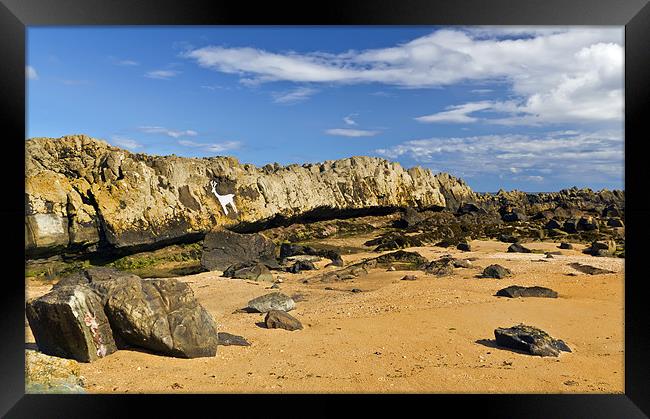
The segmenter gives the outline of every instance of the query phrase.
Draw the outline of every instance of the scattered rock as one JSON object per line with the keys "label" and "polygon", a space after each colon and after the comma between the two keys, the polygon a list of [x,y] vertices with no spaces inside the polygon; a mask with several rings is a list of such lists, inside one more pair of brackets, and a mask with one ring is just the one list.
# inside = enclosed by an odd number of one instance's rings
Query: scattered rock
{"label": "scattered rock", "polygon": [[432,261],[423,267],[424,272],[438,276],[448,276],[454,274],[454,259],[449,257],[443,257],[439,259]]}
{"label": "scattered rock", "polygon": [[592,242],[591,246],[585,249],[583,253],[589,254],[593,256],[613,256],[616,251],[616,242],[613,240],[606,241],[596,241]]}
{"label": "scattered rock", "polygon": [[262,313],[268,312],[272,310],[289,311],[293,310],[295,307],[295,301],[287,295],[278,292],[274,292],[253,299],[248,302],[247,307],[252,310]]}
{"label": "scattered rock", "polygon": [[84,384],[83,380],[80,375],[80,369],[79,364],[75,361],[51,356],[32,350],[25,350],[25,393],[85,393]]}
{"label": "scattered rock", "polygon": [[417,276],[413,275],[405,275],[405,276],[401,278],[401,280],[406,281],[412,281],[417,280]]}
{"label": "scattered rock", "polygon": [[578,224],[579,220],[577,219],[569,219],[564,222],[563,229],[566,232],[571,234],[579,232],[578,231]]}
{"label": "scattered rock", "polygon": [[35,299],[29,300],[26,305],[26,316],[40,351],[48,355],[74,359],[81,362],[91,362],[115,352],[117,348],[109,322],[104,310],[104,305],[101,296],[87,285],[69,285],[57,287],[43,296]]}
{"label": "scattered rock", "polygon": [[530,287],[526,287],[514,285],[502,289],[496,292],[496,296],[500,296],[513,298],[520,297],[530,297],[553,298],[557,298],[558,296],[557,292],[551,289],[543,287],[536,286]]}
{"label": "scattered rock", "polygon": [[256,281],[273,281],[273,276],[267,267],[263,263],[252,261],[238,263],[230,266],[223,272],[222,276],[231,278],[244,279]]}
{"label": "scattered rock", "polygon": [[272,329],[281,328],[289,331],[293,331],[303,329],[301,322],[294,317],[284,311],[278,310],[270,310],[265,317],[265,324],[267,328]]}
{"label": "scattered rock", "polygon": [[344,264],[340,254],[333,250],[328,250],[318,249],[308,246],[293,244],[283,243],[280,248],[280,259],[284,259],[293,256],[306,255],[322,257],[330,259],[333,266],[343,266]]}
{"label": "scattered rock", "polygon": [[501,217],[503,221],[508,222],[522,221],[526,221],[529,219],[526,215],[523,210],[515,208],[508,212],[506,212],[502,213]]}
{"label": "scattered rock", "polygon": [[218,345],[225,346],[249,346],[251,345],[244,337],[224,332],[218,332]]}
{"label": "scattered rock", "polygon": [[354,288],[350,291],[354,293],[358,293],[362,292],[362,290],[358,288]]}
{"label": "scattered rock", "polygon": [[562,228],[562,224],[558,221],[555,219],[550,219],[546,224],[544,228],[548,230],[556,229],[560,229]]}
{"label": "scattered rock", "polygon": [[607,221],[607,225],[611,227],[625,227],[624,223],[623,222],[620,218],[609,218]]}
{"label": "scattered rock", "polygon": [[459,215],[469,214],[483,212],[485,211],[483,210],[476,205],[472,203],[464,203],[459,206],[457,213]]}
{"label": "scattered rock", "polygon": [[420,255],[419,253],[399,250],[394,252],[385,254],[380,256],[375,259],[378,264],[393,264],[400,263],[414,265],[418,266],[428,262],[427,259]]}
{"label": "scattered rock", "polygon": [[516,243],[520,241],[521,239],[521,237],[509,234],[501,234],[499,237],[499,241],[507,243]]}
{"label": "scattered rock", "polygon": [[289,272],[296,274],[302,271],[309,270],[315,270],[316,268],[314,264],[312,262],[308,261],[297,261],[290,269],[289,267]]}
{"label": "scattered rock", "polygon": [[457,249],[463,251],[471,251],[471,246],[470,244],[465,242],[462,242],[457,245]]}
{"label": "scattered rock", "polygon": [[598,224],[596,220],[592,217],[590,216],[582,216],[578,221],[578,226],[577,224],[578,229],[586,231],[598,230]]}
{"label": "scattered rock", "polygon": [[508,247],[507,252],[514,253],[531,253],[531,250],[518,243],[513,243]]}
{"label": "scattered rock", "polygon": [[521,324],[508,328],[497,328],[494,332],[497,345],[526,352],[533,355],[542,356],[552,356],[557,357],[561,351],[571,352],[570,348],[561,340],[553,338],[541,329],[531,326]]}
{"label": "scattered rock", "polygon": [[577,263],[570,263],[569,266],[583,273],[591,275],[606,274],[610,274],[615,272],[608,270],[607,270],[584,264],[582,264],[575,262]]}
{"label": "scattered rock", "polygon": [[494,278],[500,279],[511,276],[512,272],[508,269],[502,266],[497,264],[493,264],[485,268],[482,273],[483,277]]}
{"label": "scattered rock", "polygon": [[232,265],[245,262],[261,262],[270,267],[275,268],[280,267],[275,259],[275,244],[260,233],[248,234],[241,234],[223,229],[221,230],[213,231],[206,234],[203,244],[203,252],[201,260],[201,266],[209,271],[218,270],[225,270]]}
{"label": "scattered rock", "polygon": [[564,242],[561,242],[559,246],[560,249],[573,249],[573,248],[572,244]]}
{"label": "scattered rock", "polygon": [[400,228],[407,228],[412,227],[423,221],[425,217],[412,207],[407,207],[402,214],[400,219],[395,222],[395,227]]}

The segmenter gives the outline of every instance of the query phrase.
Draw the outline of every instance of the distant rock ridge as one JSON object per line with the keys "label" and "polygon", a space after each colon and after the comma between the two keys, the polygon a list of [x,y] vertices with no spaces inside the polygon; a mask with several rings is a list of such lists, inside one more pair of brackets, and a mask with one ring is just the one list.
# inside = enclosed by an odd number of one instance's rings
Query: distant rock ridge
{"label": "distant rock ridge", "polygon": [[40,257],[66,252],[92,252],[101,249],[135,249],[201,238],[207,231],[220,227],[232,228],[256,222],[259,226],[278,217],[290,219],[320,212],[333,214],[346,211],[361,212],[379,208],[457,209],[462,202],[475,202],[478,197],[463,181],[445,173],[434,175],[430,170],[419,167],[404,169],[397,163],[374,157],[354,157],[314,164],[281,166],[276,164],[259,168],[249,164],[242,164],[232,157],[189,158],[135,154],[84,135],[73,135],[59,138],[34,138],[26,141],[25,244],[28,257]]}

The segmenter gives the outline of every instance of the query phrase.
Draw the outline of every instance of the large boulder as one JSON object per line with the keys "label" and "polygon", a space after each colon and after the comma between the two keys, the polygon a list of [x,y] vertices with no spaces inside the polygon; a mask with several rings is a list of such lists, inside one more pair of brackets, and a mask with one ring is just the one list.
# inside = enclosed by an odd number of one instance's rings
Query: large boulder
{"label": "large boulder", "polygon": [[527,248],[519,243],[513,243],[508,247],[507,252],[514,253],[531,253],[531,250]]}
{"label": "large boulder", "polygon": [[570,348],[561,340],[553,338],[541,329],[531,326],[521,324],[508,328],[497,328],[494,332],[497,345],[526,352],[533,355],[542,356],[552,356],[557,357],[561,351],[571,352]]}
{"label": "large boulder", "polygon": [[131,279],[112,291],[108,297],[106,305],[106,311],[113,329],[126,343],[166,355],[185,358],[207,357],[216,355],[218,341],[217,326],[211,315],[197,302],[190,287],[186,284],[175,279]]}
{"label": "large boulder", "polygon": [[399,228],[410,228],[424,221],[425,217],[415,209],[412,207],[407,207],[402,214],[399,220],[395,221],[395,226]]}
{"label": "large boulder", "polygon": [[265,313],[272,310],[289,311],[293,310],[295,307],[295,303],[292,298],[279,292],[274,292],[256,298],[251,300],[247,303],[247,308],[256,312]]}
{"label": "large boulder", "polygon": [[27,301],[26,316],[39,350],[45,354],[72,359],[83,362],[91,362],[115,352],[117,348],[108,319],[104,312],[104,305],[101,296],[88,285],[71,285],[58,287],[41,297]]}
{"label": "large boulder", "polygon": [[211,232],[206,235],[203,245],[203,252],[201,260],[201,266],[209,271],[218,270],[223,271],[232,265],[245,262],[258,261],[270,265],[271,267],[278,266],[275,257],[276,247],[274,243],[261,234],[257,233],[253,234],[242,234],[223,229]]}

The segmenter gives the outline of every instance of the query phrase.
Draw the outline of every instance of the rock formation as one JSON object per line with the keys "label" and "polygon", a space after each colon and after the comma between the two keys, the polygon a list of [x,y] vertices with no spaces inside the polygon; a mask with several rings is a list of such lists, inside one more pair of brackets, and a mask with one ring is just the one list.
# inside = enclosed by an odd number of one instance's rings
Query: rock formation
{"label": "rock formation", "polygon": [[36,256],[83,250],[92,251],[102,246],[112,249],[139,248],[198,238],[216,227],[243,228],[253,225],[268,225],[274,220],[283,220],[306,216],[321,217],[347,211],[360,213],[379,208],[415,207],[420,208],[444,208],[448,205],[457,206],[460,201],[474,201],[474,194],[464,182],[446,174],[433,175],[429,170],[418,167],[404,169],[399,164],[373,157],[356,157],[314,164],[281,166],[276,164],[258,168],[249,164],[242,164],[232,157],[192,158],[135,154],[84,135],[56,138],[34,138],[26,141],[26,249],[29,256]]}

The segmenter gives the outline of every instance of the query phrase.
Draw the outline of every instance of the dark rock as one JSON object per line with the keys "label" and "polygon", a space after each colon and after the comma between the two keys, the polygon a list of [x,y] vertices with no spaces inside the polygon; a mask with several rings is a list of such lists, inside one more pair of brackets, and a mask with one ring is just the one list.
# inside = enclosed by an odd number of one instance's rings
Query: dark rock
{"label": "dark rock", "polygon": [[562,228],[562,224],[560,224],[560,222],[554,219],[550,219],[546,224],[544,228],[549,230],[554,229],[560,229]]}
{"label": "dark rock", "polygon": [[263,263],[252,261],[238,263],[230,266],[223,272],[222,276],[231,278],[244,279],[255,281],[273,281],[273,276],[267,267]]}
{"label": "dark rock", "polygon": [[609,205],[611,206],[608,206],[603,210],[602,215],[604,217],[621,217],[622,213],[620,209],[614,205]]}
{"label": "dark rock", "polygon": [[253,234],[240,234],[226,230],[210,231],[206,236],[203,245],[203,252],[201,260],[201,266],[209,271],[218,270],[224,270],[235,264],[245,262],[258,261],[269,265],[273,268],[278,266],[275,256],[275,251],[276,247],[274,243],[261,234],[257,233]]}
{"label": "dark rock", "polygon": [[579,230],[589,231],[596,230],[598,229],[598,225],[596,220],[593,217],[589,216],[584,216],[579,219],[578,224],[577,226]]}
{"label": "dark rock", "polygon": [[513,209],[512,211],[503,213],[501,216],[502,220],[506,222],[525,221],[529,220],[528,219],[528,218],[524,212],[520,209]]}
{"label": "dark rock", "polygon": [[457,245],[457,249],[463,251],[471,251],[471,246],[470,244],[465,242],[462,242]]}
{"label": "dark rock", "polygon": [[412,281],[417,280],[417,276],[413,275],[405,275],[405,276],[401,278],[401,280],[406,281]]}
{"label": "dark rock", "polygon": [[87,285],[99,295],[102,301],[102,306],[105,304],[109,294],[115,289],[132,280],[140,280],[139,276],[108,267],[90,267],[74,273],[63,278],[51,288],[54,290],[63,287],[77,285]]}
{"label": "dark rock", "polygon": [[41,297],[27,301],[26,307],[26,316],[40,352],[58,357],[69,358],[84,362],[90,362],[106,356],[117,350],[112,330],[104,310],[104,306],[101,296],[87,285],[60,286]]}
{"label": "dark rock", "polygon": [[251,345],[244,337],[224,332],[218,332],[218,345],[225,346],[249,346]]}
{"label": "dark rock", "polygon": [[518,243],[513,243],[508,247],[507,252],[514,253],[531,253],[531,250]]}
{"label": "dark rock", "polygon": [[569,219],[564,222],[563,229],[566,232],[571,234],[579,232],[578,231],[578,224],[579,220],[577,219]]}
{"label": "dark rock", "polygon": [[358,293],[362,292],[362,290],[358,288],[354,288],[350,291],[354,293]]}
{"label": "dark rock", "polygon": [[471,268],[472,266],[471,262],[469,260],[465,259],[454,259],[452,263],[455,268]]}
{"label": "dark rock", "polygon": [[343,266],[344,264],[341,255],[335,251],[327,249],[318,249],[308,246],[299,245],[293,244],[283,243],[280,248],[280,260],[291,256],[304,255],[308,255],[322,257],[330,259],[333,266]]}
{"label": "dark rock", "polygon": [[623,227],[625,226],[623,222],[620,218],[609,218],[607,222],[607,225],[611,227]]}
{"label": "dark rock", "polygon": [[284,311],[278,310],[270,310],[265,317],[265,324],[267,328],[272,329],[281,328],[289,331],[293,331],[303,329],[301,322],[294,317]]}
{"label": "dark rock", "polygon": [[421,265],[428,262],[427,259],[420,255],[419,253],[400,250],[399,251],[388,253],[380,256],[375,259],[378,264],[392,264],[401,263],[417,265]]}
{"label": "dark rock", "polygon": [[315,270],[316,268],[314,264],[312,262],[308,261],[298,261],[294,263],[294,264],[290,269],[289,267],[289,272],[296,274],[302,271],[311,270]]}
{"label": "dark rock", "polygon": [[568,235],[568,233],[559,229],[550,229],[552,230],[548,230],[547,234],[551,237],[566,236]]}
{"label": "dark rock", "polygon": [[454,274],[454,263],[455,259],[448,257],[443,257],[439,259],[432,261],[423,268],[424,271],[429,274],[433,274],[437,276],[448,276]]}
{"label": "dark rock", "polygon": [[106,312],[112,328],[126,343],[167,355],[185,358],[191,358],[212,356],[216,354],[218,339],[216,323],[210,314],[197,302],[191,289],[188,285],[175,279],[151,279],[143,280],[138,278],[129,280],[112,290],[106,304]]}
{"label": "dark rock", "polygon": [[507,243],[516,243],[520,241],[522,239],[518,236],[507,234],[501,234],[499,237],[499,241]]}
{"label": "dark rock", "polygon": [[508,328],[497,328],[494,332],[497,345],[526,352],[538,356],[552,356],[557,357],[561,351],[571,352],[570,348],[561,340],[553,338],[540,329],[530,326],[521,324]]}
{"label": "dark rock", "polygon": [[278,292],[274,292],[256,298],[249,301],[247,305],[248,308],[258,312],[263,313],[273,310],[290,311],[295,308],[295,301],[287,295]]}
{"label": "dark rock", "polygon": [[485,210],[472,203],[464,203],[459,206],[457,213],[458,215],[462,215],[476,213],[485,214],[486,212]]}
{"label": "dark rock", "polygon": [[426,218],[415,209],[411,207],[407,207],[403,213],[400,219],[395,222],[395,227],[400,228],[407,228],[412,227],[423,221]]}
{"label": "dark rock", "polygon": [[582,264],[575,262],[577,263],[570,263],[569,266],[583,273],[590,274],[588,275],[606,274],[610,274],[615,272],[612,271],[603,269],[595,267],[588,265]]}
{"label": "dark rock", "polygon": [[560,249],[573,249],[573,248],[572,244],[564,242],[561,242],[559,246]]}
{"label": "dark rock", "polygon": [[502,266],[497,264],[487,266],[482,273],[483,277],[495,278],[499,279],[511,276],[512,272],[508,269]]}
{"label": "dark rock", "polygon": [[515,285],[500,289],[495,295],[513,298],[520,297],[530,297],[553,298],[557,298],[558,295],[557,292],[552,290],[548,288],[536,286],[530,287],[526,287]]}
{"label": "dark rock", "polygon": [[607,241],[596,241],[592,242],[590,247],[587,248],[582,252],[588,254],[595,256],[613,256],[615,253],[617,248],[615,240],[609,240]]}

